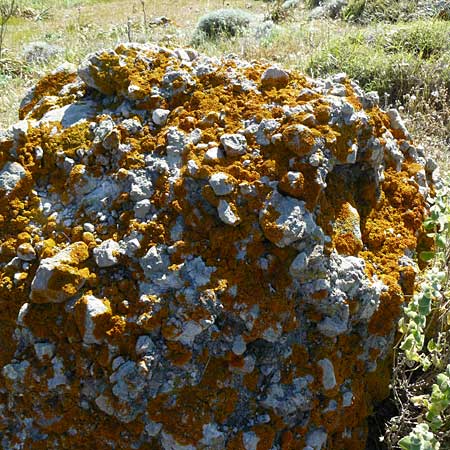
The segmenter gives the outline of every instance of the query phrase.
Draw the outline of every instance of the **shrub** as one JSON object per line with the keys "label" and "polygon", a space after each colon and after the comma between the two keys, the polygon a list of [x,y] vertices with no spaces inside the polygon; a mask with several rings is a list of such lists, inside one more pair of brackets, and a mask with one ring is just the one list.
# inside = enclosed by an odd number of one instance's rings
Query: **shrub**
{"label": "shrub", "polygon": [[64,49],[59,46],[49,44],[45,42],[39,41],[28,43],[24,48],[23,53],[24,60],[28,63],[47,63],[53,58],[64,53]]}
{"label": "shrub", "polygon": [[378,22],[387,22],[394,23],[408,21],[417,19],[421,17],[437,17],[446,18],[449,6],[444,0],[433,0],[426,2],[415,0],[400,0],[396,1],[386,0],[349,0],[342,13],[344,19],[361,23]]}
{"label": "shrub", "polygon": [[352,78],[357,79],[366,90],[375,90],[382,94],[387,94],[392,102],[400,100],[413,89],[422,89],[426,95],[440,87],[450,87],[449,44],[449,28],[445,22],[437,21],[422,22],[386,27],[370,28],[366,31],[353,32],[345,37],[331,40],[326,46],[311,57],[307,69],[315,76],[326,76],[334,73],[345,72]]}
{"label": "shrub", "polygon": [[219,10],[213,11],[201,17],[197,25],[194,35],[194,41],[200,41],[203,39],[212,40],[216,40],[222,37],[236,36],[241,35],[250,25],[254,16],[243,10],[237,9],[221,9]]}

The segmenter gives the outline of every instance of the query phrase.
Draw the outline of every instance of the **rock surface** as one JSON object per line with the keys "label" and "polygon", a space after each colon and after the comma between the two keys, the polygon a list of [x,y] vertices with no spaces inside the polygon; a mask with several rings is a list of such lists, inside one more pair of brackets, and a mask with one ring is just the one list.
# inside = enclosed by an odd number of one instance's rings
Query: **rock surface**
{"label": "rock surface", "polygon": [[364,449],[367,430],[366,419],[373,403],[385,397],[389,386],[389,356],[402,303],[413,291],[417,268],[411,256],[422,246],[421,227],[435,169],[413,145],[396,112],[381,112],[374,99],[342,74],[327,80],[312,80],[298,73],[231,58],[221,60],[186,51],[130,44],[90,56],[76,72],[65,66],[41,80],[22,102],[19,123],[0,135],[0,175],[0,340],[0,436],[2,449],[110,449]]}

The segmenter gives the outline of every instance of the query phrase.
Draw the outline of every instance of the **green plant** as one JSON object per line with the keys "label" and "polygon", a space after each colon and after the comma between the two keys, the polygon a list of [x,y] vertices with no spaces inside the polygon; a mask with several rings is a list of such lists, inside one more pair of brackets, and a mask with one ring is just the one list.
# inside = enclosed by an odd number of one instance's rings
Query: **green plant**
{"label": "green plant", "polygon": [[418,0],[400,0],[393,2],[389,0],[350,0],[343,11],[343,16],[345,20],[353,21],[362,23],[377,22],[386,22],[395,23],[408,20],[415,18],[419,15],[418,5],[419,7]]}
{"label": "green plant", "polygon": [[432,432],[430,432],[427,424],[423,423],[416,426],[411,434],[403,438],[399,441],[399,445],[402,450],[439,450],[440,446]]}
{"label": "green plant", "polygon": [[18,4],[16,0],[2,0],[0,3],[0,60],[3,55],[4,45],[4,41],[7,29],[7,25],[10,20],[16,13],[18,9]]}
{"label": "green plant", "polygon": [[434,240],[434,249],[421,252],[419,256],[423,261],[430,263],[430,267],[425,272],[418,291],[404,309],[404,318],[400,321],[399,330],[402,334],[399,349],[401,353],[394,371],[394,382],[395,398],[399,400],[400,417],[392,419],[388,435],[391,444],[398,444],[403,450],[413,450],[440,449],[440,443],[449,442],[450,434],[450,364],[448,364],[450,356],[450,294],[449,289],[450,271],[448,263],[450,259],[450,192],[448,181],[437,192],[424,226],[429,238]]}
{"label": "green plant", "polygon": [[382,95],[386,93],[393,104],[396,100],[403,101],[403,97],[414,89],[422,89],[424,95],[429,95],[438,88],[445,87],[450,87],[450,67],[448,63],[448,57],[450,45],[448,37],[450,30],[447,22],[437,21],[420,21],[420,22],[398,25],[387,25],[371,27],[362,30],[352,31],[338,38],[332,38],[327,45],[312,55],[307,67],[307,71],[314,76],[327,76],[333,73],[345,72],[352,78],[358,80],[364,89],[377,91]]}
{"label": "green plant", "polygon": [[252,15],[243,10],[237,9],[221,9],[219,10],[213,11],[201,17],[197,25],[194,35],[194,41],[209,40],[216,40],[222,37],[228,37],[241,35],[246,28],[248,28],[253,18]]}
{"label": "green plant", "polygon": [[294,0],[289,1],[281,0],[276,0],[271,2],[266,15],[266,19],[278,24],[284,22],[294,19],[294,12],[298,3]]}

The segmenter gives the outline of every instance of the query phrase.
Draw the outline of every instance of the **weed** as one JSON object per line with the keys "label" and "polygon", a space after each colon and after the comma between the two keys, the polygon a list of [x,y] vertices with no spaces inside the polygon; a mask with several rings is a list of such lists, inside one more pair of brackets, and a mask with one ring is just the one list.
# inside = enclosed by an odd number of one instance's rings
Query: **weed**
{"label": "weed", "polygon": [[4,44],[4,40],[6,33],[7,25],[10,20],[16,13],[18,9],[18,5],[16,0],[2,0],[0,3],[0,60],[3,56]]}
{"label": "weed", "polygon": [[352,78],[357,79],[366,90],[377,90],[381,94],[388,94],[391,102],[400,100],[413,89],[418,89],[434,91],[441,86],[450,87],[450,67],[448,63],[449,38],[450,28],[446,22],[436,21],[429,21],[388,27],[375,27],[362,31],[353,32],[344,37],[333,38],[326,47],[312,55],[307,70],[314,76],[325,76],[332,73],[345,72]]}
{"label": "weed", "polygon": [[386,436],[390,446],[398,445],[405,450],[438,450],[441,443],[449,442],[450,436],[450,367],[448,363],[450,356],[450,314],[449,310],[450,280],[449,262],[450,258],[450,193],[448,180],[439,187],[427,218],[424,223],[424,227],[434,242],[434,251],[423,251],[419,256],[423,261],[430,262],[431,266],[424,273],[418,290],[404,309],[404,317],[400,322],[399,327],[402,337],[398,347],[398,353],[394,371],[394,389],[400,415],[391,419]]}

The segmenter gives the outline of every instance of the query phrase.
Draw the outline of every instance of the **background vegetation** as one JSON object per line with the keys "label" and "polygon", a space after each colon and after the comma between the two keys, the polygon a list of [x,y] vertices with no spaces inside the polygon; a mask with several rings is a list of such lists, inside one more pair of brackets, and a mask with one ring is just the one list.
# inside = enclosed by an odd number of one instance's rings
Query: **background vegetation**
{"label": "background vegetation", "polygon": [[[0,0],[0,128],[4,128],[16,121],[19,101],[39,77],[66,61],[77,64],[90,52],[124,41],[152,42],[170,46],[192,46],[211,55],[234,53],[246,59],[262,59],[299,69],[312,76],[324,76],[342,71],[359,81],[365,90],[378,90],[384,108],[393,105],[399,109],[417,144],[423,145],[428,155],[433,156],[439,164],[444,180],[448,179],[450,156],[450,2],[445,0],[322,0],[201,0],[194,2],[177,0]],[[431,238],[435,240],[435,251],[421,256],[430,266],[422,276],[418,292],[405,308],[405,317],[400,325],[399,343],[394,355],[393,395],[373,413],[369,449],[450,449],[450,330],[449,305],[450,212],[448,188],[445,182],[439,190],[426,226]]]}

